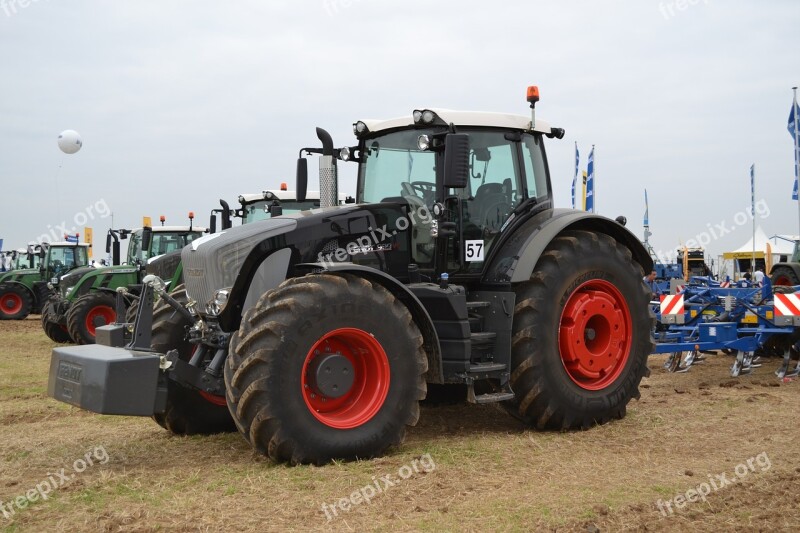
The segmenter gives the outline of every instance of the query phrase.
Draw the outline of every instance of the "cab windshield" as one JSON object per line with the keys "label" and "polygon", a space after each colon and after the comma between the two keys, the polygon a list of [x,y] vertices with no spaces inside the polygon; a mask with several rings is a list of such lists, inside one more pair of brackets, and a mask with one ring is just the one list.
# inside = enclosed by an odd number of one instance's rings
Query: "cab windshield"
{"label": "cab windshield", "polygon": [[[270,218],[269,208],[274,200],[261,200],[243,206],[244,212],[243,224],[265,219]],[[293,214],[302,211],[312,209],[319,206],[319,200],[307,200],[303,202],[299,202],[295,200],[279,200],[282,210],[282,214]]]}
{"label": "cab windshield", "polygon": [[186,231],[168,232],[153,232],[149,251],[142,251],[142,229],[134,231],[131,235],[128,250],[128,263],[133,265],[137,260],[146,261],[153,257],[180,250],[195,239],[201,236],[202,232],[190,232]]}
{"label": "cab windshield", "polygon": [[74,268],[88,265],[88,247],[84,246],[76,246],[74,247],[50,247],[48,253],[48,265],[55,278]]}

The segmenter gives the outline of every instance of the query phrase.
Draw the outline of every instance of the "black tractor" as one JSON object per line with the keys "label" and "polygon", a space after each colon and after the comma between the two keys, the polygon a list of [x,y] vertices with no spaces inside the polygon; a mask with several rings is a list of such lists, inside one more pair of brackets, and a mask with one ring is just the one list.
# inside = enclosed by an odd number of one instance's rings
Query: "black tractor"
{"label": "black tractor", "polygon": [[[49,394],[54,398],[98,413],[149,416],[174,433],[213,433],[236,427],[255,449],[277,461],[320,464],[331,460],[373,457],[402,442],[407,428],[416,424],[428,384],[455,384],[466,390],[469,403],[499,403],[511,414],[534,428],[562,430],[587,427],[623,417],[647,370],[653,320],[642,276],[652,268],[652,261],[640,241],[617,221],[587,212],[554,208],[543,140],[563,137],[563,131],[531,116],[421,109],[399,119],[355,122],[356,145],[337,149],[324,129],[316,129],[322,148],[303,148],[298,164],[297,199],[303,201],[308,179],[306,155],[319,155],[321,208],[255,222],[195,240],[182,251],[185,286],[169,295],[158,278],[148,278],[131,340],[124,325],[100,327],[97,346],[55,348],[51,364]],[[356,204],[338,205],[337,164],[358,165]],[[147,302],[155,292],[166,302],[150,314]],[[538,100],[538,90],[532,86],[527,93],[532,110]]]}

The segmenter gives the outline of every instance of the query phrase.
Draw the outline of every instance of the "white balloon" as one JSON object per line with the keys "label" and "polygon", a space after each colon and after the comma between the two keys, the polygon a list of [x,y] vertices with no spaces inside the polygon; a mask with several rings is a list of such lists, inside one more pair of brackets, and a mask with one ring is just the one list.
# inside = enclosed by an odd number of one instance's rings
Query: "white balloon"
{"label": "white balloon", "polygon": [[62,152],[69,154],[73,154],[79,151],[82,146],[82,141],[80,135],[75,130],[64,130],[58,137],[58,145]]}

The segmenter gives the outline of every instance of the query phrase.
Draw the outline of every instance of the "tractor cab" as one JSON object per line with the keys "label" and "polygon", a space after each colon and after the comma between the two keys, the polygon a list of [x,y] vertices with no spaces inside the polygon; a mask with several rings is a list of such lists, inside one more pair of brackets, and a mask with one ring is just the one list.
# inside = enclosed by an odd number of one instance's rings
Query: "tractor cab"
{"label": "tractor cab", "polygon": [[204,227],[195,227],[191,224],[195,214],[189,213],[190,222],[189,226],[165,226],[165,215],[160,216],[161,226],[152,227],[146,226],[132,230],[122,229],[110,229],[107,236],[106,253],[112,254],[112,262],[115,266],[120,264],[120,240],[130,239],[124,264],[130,265],[145,264],[156,257],[179,250],[207,232]]}
{"label": "tractor cab", "polygon": [[[288,190],[286,184],[282,183],[279,190],[267,190],[257,194],[245,194],[238,196],[241,207],[237,214],[242,218],[242,224],[247,224],[252,222],[286,214],[293,214],[301,211],[313,209],[320,206],[319,191],[307,191],[305,200],[298,202],[295,191]],[[341,198],[340,203],[345,199]]]}
{"label": "tractor cab", "polygon": [[[408,204],[412,259],[422,271],[478,274],[501,239],[501,234],[516,217],[538,206],[550,208],[550,185],[542,136],[551,134],[551,127],[540,120],[532,130],[529,117],[487,113],[456,112],[444,110],[414,111],[413,120],[358,121],[354,128],[359,139],[357,203],[403,202]],[[463,175],[463,180],[453,175],[454,165]],[[451,172],[445,172],[449,162]]]}
{"label": "tractor cab", "polygon": [[18,249],[13,251],[11,255],[12,261],[12,270],[31,269],[38,269],[41,262],[41,255],[38,254],[32,249]]}
{"label": "tractor cab", "polygon": [[80,267],[88,266],[89,262],[88,257],[89,243],[54,242],[48,245],[43,245],[39,252],[43,258],[39,271],[43,272],[43,279],[56,283],[60,277],[70,271]]}

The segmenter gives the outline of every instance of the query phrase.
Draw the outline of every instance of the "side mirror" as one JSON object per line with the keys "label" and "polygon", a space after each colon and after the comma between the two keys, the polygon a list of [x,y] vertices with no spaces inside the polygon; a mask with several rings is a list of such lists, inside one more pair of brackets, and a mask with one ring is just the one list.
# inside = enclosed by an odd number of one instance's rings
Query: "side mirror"
{"label": "side mirror", "polygon": [[142,246],[143,256],[149,257],[149,253],[152,240],[152,227],[144,227],[142,233]]}
{"label": "side mirror", "polygon": [[296,200],[303,203],[306,199],[308,176],[308,162],[306,158],[300,157],[297,162],[296,181]]}
{"label": "side mirror", "polygon": [[107,233],[105,250],[106,254],[107,254],[111,252],[111,245],[112,235],[110,231]]}
{"label": "side mirror", "polygon": [[469,135],[454,133],[446,135],[445,142],[444,167],[444,188],[464,189],[468,184],[469,172]]}
{"label": "side mirror", "polygon": [[213,234],[216,233],[216,211],[218,210],[212,210],[210,217],[209,226],[209,233]]}

